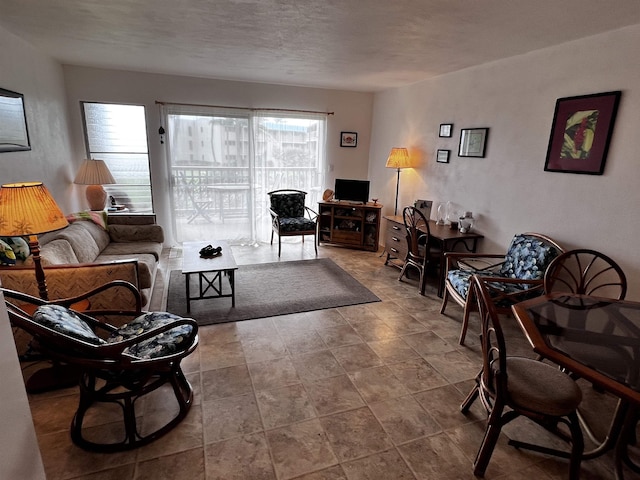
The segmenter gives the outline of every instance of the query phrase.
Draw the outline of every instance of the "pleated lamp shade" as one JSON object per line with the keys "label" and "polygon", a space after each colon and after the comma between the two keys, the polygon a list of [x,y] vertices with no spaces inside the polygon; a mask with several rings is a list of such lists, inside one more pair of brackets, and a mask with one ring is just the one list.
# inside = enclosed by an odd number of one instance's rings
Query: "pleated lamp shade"
{"label": "pleated lamp shade", "polygon": [[389,155],[385,166],[388,168],[394,168],[399,169],[408,168],[412,166],[411,160],[407,148],[393,147]]}
{"label": "pleated lamp shade", "polygon": [[5,184],[0,187],[0,236],[29,236],[29,244],[34,264],[35,275],[40,296],[43,300],[48,300],[48,295],[44,270],[41,265],[40,250],[37,235],[60,229],[69,224],[59,207],[42,182],[21,183]]}
{"label": "pleated lamp shade", "polygon": [[17,236],[36,235],[60,229],[68,225],[66,218],[49,192],[42,182],[4,184],[0,189],[0,236]]}

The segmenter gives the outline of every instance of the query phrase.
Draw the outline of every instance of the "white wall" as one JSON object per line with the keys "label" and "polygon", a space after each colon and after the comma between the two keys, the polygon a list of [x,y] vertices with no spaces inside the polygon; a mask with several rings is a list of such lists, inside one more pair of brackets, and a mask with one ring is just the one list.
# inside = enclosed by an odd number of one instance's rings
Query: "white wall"
{"label": "white wall", "polygon": [[[327,152],[330,171],[326,172],[326,188],[333,188],[335,177],[366,179],[368,174],[369,150],[373,95],[365,93],[225,81],[198,78],[150,74],[70,66],[63,66],[69,106],[71,125],[70,132],[76,157],[81,159],[85,153],[79,101],[90,101],[140,104],[146,107],[150,157],[151,161],[154,205],[158,220],[166,229],[167,237],[171,240],[169,209],[168,174],[164,149],[160,144],[157,132],[160,125],[158,101],[167,102],[259,108],[279,108],[335,112],[328,120]],[[358,146],[354,148],[339,148],[340,131],[358,131]]]}
{"label": "white wall", "polygon": [[75,173],[70,162],[72,161],[68,131],[66,100],[61,66],[52,59],[40,53],[24,41],[0,28],[0,87],[23,94],[28,128],[32,150],[28,151],[0,153],[0,160],[3,166],[0,175],[0,183],[6,183],[28,181],[43,181],[65,213],[78,209],[77,197],[73,195],[72,181]]}
{"label": "white wall", "polygon": [[[640,237],[640,187],[640,167],[637,138],[640,127],[640,64],[634,61],[640,41],[640,26],[635,26],[447,75],[402,88],[375,94],[369,173],[372,180],[372,191],[377,192],[386,214],[393,214],[396,172],[384,167],[390,147],[406,145],[421,162],[421,166],[401,172],[399,205],[411,204],[415,199],[449,200],[472,212],[478,220],[478,228],[486,237],[481,246],[482,251],[503,251],[515,233],[534,231],[548,234],[567,248],[585,247],[602,251],[620,263],[629,279],[628,298],[640,300],[640,259],[636,245]],[[622,96],[604,173],[600,176],[545,172],[544,165],[556,98],[621,90]],[[490,127],[486,158],[457,158],[460,128]],[[454,123],[453,137],[449,139],[437,137],[440,123]],[[451,150],[450,164],[435,163],[435,153],[438,148]]]}
{"label": "white wall", "polygon": [[[0,87],[24,94],[27,119],[32,151],[0,153],[1,168],[0,183],[27,181],[43,181],[63,209],[68,210],[74,208],[74,199],[68,195],[71,173],[66,108],[61,67],[50,59],[42,55],[18,38],[0,28]],[[0,393],[0,404],[2,408],[0,436],[0,478],[46,479],[20,368],[3,298],[0,294],[0,370],[2,374],[2,389]]]}

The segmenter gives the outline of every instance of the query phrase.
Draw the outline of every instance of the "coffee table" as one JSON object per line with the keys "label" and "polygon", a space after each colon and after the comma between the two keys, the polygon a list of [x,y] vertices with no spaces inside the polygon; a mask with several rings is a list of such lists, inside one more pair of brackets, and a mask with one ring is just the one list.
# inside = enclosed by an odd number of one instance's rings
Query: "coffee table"
{"label": "coffee table", "polygon": [[[186,276],[185,280],[187,305],[187,312],[190,312],[190,301],[195,300],[230,297],[232,301],[232,307],[235,307],[235,272],[238,268],[231,249],[227,242],[214,240],[215,241],[183,242],[183,255],[182,274]],[[201,258],[199,254],[200,249],[210,244],[214,247],[222,247],[222,255],[211,258]],[[190,290],[190,274],[198,274],[198,295],[192,298]],[[227,277],[230,285],[231,293],[223,293],[222,277]],[[208,291],[213,293],[207,295]]]}

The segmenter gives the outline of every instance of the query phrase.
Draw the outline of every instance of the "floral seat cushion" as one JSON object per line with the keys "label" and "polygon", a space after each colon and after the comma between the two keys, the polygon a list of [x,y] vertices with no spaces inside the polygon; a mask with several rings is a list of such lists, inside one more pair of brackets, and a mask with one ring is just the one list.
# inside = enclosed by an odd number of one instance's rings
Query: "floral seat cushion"
{"label": "floral seat cushion", "polygon": [[105,344],[104,340],[97,336],[88,324],[73,311],[65,307],[59,305],[47,304],[37,308],[33,315],[33,320],[41,324],[54,330],[74,338],[96,345]]}
{"label": "floral seat cushion", "polygon": [[[124,353],[140,358],[155,358],[170,355],[181,351],[190,344],[183,341],[192,334],[192,327],[189,325],[181,325],[125,349]],[[149,312],[138,317],[129,323],[122,326],[107,339],[108,343],[118,342],[130,339],[150,330],[155,327],[162,326],[182,318],[182,317],[166,312]]]}
{"label": "floral seat cushion", "polygon": [[[525,235],[516,235],[513,239],[499,271],[495,272],[489,271],[481,271],[483,276],[503,277],[527,280],[541,280],[549,264],[560,253],[554,246],[544,242],[538,238]],[[448,272],[447,277],[452,286],[463,298],[467,298],[471,277],[479,271],[473,270],[456,269]],[[491,291],[498,290],[505,293],[517,292],[531,288],[531,284],[501,284],[497,282],[492,285]]]}
{"label": "floral seat cushion", "polygon": [[305,231],[315,230],[316,226],[316,222],[308,218],[302,217],[296,217],[294,218],[280,218],[280,231],[284,232],[288,232]]}

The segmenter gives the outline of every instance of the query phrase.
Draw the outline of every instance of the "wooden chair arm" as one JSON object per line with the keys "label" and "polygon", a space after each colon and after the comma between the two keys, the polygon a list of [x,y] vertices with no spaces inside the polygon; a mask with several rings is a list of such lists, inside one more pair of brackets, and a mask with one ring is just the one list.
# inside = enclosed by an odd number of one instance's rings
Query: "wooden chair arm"
{"label": "wooden chair arm", "polygon": [[[504,254],[479,253],[459,252],[444,252],[445,264],[446,271],[457,269],[461,267],[468,270],[481,271],[485,271],[499,266],[504,262],[490,262],[489,259],[499,259],[504,260],[505,256]],[[484,264],[484,266],[480,268],[476,267],[471,263],[466,260],[471,260],[476,264]]]}

